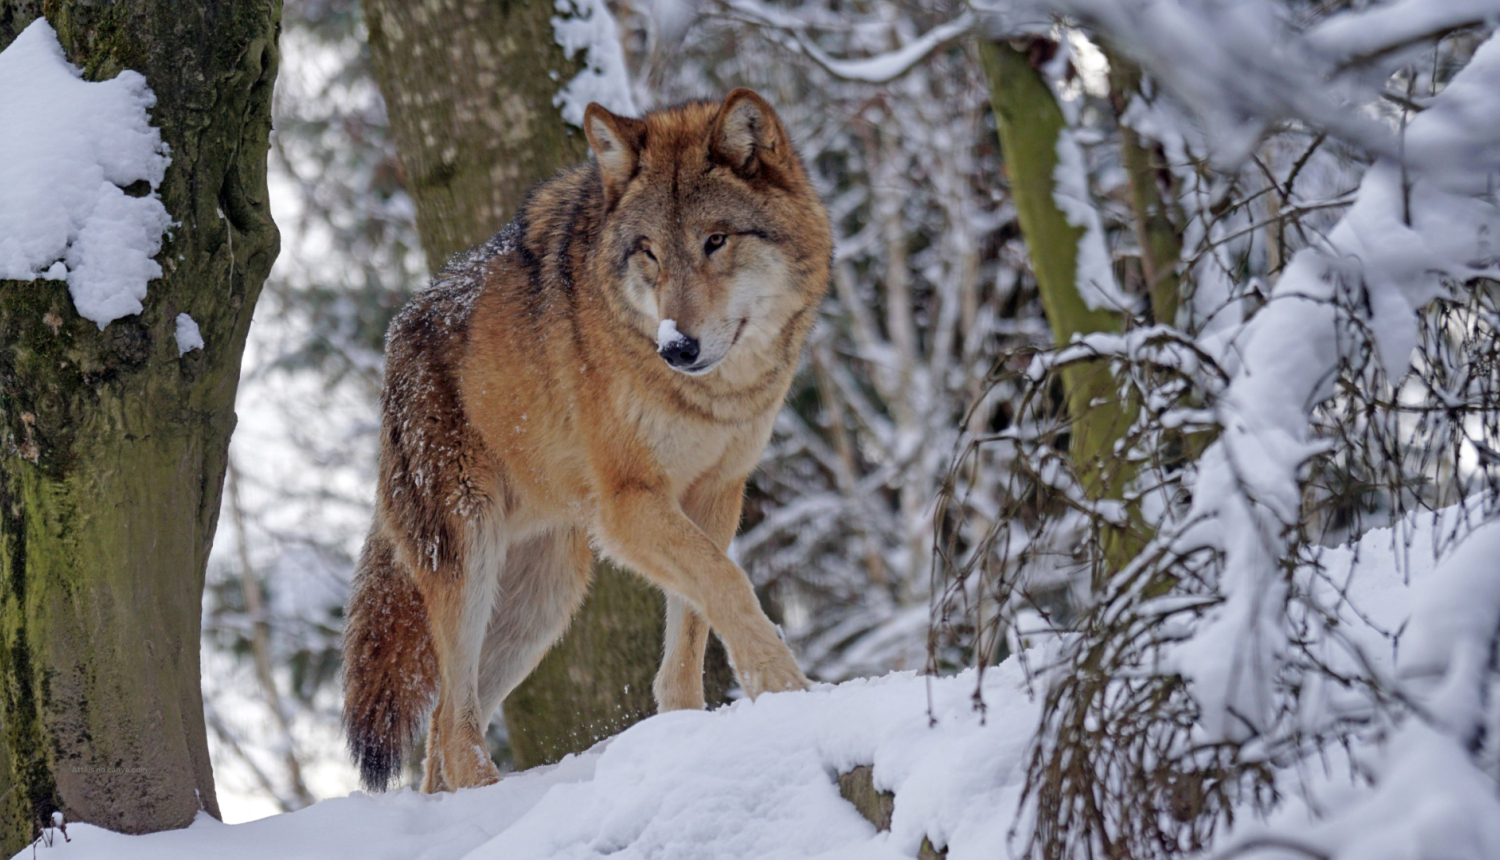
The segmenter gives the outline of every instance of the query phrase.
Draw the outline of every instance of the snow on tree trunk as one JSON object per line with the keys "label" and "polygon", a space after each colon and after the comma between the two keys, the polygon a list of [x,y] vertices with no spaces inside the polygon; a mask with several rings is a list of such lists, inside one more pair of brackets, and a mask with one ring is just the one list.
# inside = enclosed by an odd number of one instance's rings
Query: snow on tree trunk
{"label": "snow on tree trunk", "polygon": [[[218,814],[198,676],[203,578],[218,515],[242,351],[255,302],[280,245],[267,205],[266,166],[281,3],[259,0],[201,5],[122,0],[108,5],[60,0],[45,5],[63,52],[89,82],[139,74],[155,96],[149,119],[170,149],[170,164],[153,190],[175,224],[164,234],[140,308],[104,324],[83,317],[60,273],[86,262],[71,255],[40,280],[0,280],[0,680],[0,846],[7,854],[22,849],[55,814],[121,831],[142,832],[187,826],[200,811]],[[38,17],[40,3],[0,1],[0,51]],[[183,353],[178,340],[180,314],[189,314],[201,335],[199,347]],[[144,179],[108,196],[118,205],[153,194]],[[127,231],[139,222],[127,216],[114,226]]]}

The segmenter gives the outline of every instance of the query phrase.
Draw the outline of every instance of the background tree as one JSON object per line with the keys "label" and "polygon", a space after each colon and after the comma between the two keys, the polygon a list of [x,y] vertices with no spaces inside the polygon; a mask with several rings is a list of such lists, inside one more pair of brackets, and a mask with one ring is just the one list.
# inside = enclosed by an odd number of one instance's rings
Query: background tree
{"label": "background tree", "polygon": [[[23,848],[54,812],[116,830],[138,832],[185,826],[201,811],[218,814],[199,683],[199,637],[204,574],[218,518],[241,356],[257,297],[278,250],[278,233],[269,215],[266,169],[272,87],[277,70],[280,3],[270,0],[197,4],[6,1],[0,4],[0,50],[45,10],[68,56],[90,80],[108,79],[127,68],[142,73],[157,97],[150,119],[171,149],[171,162],[157,191],[174,223],[158,256],[165,274],[150,284],[143,311],[100,328],[77,313],[61,281],[0,282],[0,666],[4,735],[0,743],[0,851]],[[204,346],[180,357],[174,333],[177,313],[190,310],[203,335]]]}

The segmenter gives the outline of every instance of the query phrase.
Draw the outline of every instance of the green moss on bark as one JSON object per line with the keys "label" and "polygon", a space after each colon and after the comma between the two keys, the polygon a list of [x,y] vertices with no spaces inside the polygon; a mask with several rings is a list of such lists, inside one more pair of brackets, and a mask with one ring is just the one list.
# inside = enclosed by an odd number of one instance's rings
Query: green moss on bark
{"label": "green moss on bark", "polygon": [[[280,7],[274,0],[170,4],[131,0],[101,4],[74,0],[0,0],[0,50],[41,13],[53,24],[69,58],[91,79],[108,78],[127,68],[142,72],[158,98],[151,117],[172,150],[172,163],[158,192],[176,223],[158,256],[164,275],[150,284],[143,311],[101,329],[77,315],[65,286],[57,282],[0,282],[0,700],[4,727],[0,757],[0,850],[22,849],[53,811],[123,832],[139,832],[184,826],[202,809],[218,814],[202,712],[198,654],[203,576],[217,518],[239,366],[254,303],[278,249],[278,236],[269,214],[265,176]],[[190,312],[205,336],[205,348],[179,358],[175,342],[175,317]]]}
{"label": "green moss on bark", "polygon": [[[1039,40],[1025,47],[981,39],[978,50],[988,80],[1010,189],[1046,316],[1056,344],[1066,344],[1077,334],[1123,331],[1124,321],[1118,313],[1087,307],[1077,287],[1077,245],[1084,231],[1070,224],[1053,197],[1058,141],[1066,122],[1052,92],[1037,67]],[[1067,366],[1061,371],[1071,428],[1068,450],[1081,485],[1091,498],[1119,498],[1132,475],[1113,463],[1115,443],[1126,433],[1134,417],[1135,407],[1119,398],[1115,379],[1104,361]],[[1107,529],[1102,541],[1112,567],[1117,569],[1139,550],[1138,530]]]}

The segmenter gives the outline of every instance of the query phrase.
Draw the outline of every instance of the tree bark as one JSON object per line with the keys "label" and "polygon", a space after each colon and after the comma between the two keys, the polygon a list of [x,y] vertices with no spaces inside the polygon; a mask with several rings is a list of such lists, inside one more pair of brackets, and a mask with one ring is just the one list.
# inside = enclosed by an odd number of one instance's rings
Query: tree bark
{"label": "tree bark", "polygon": [[[512,218],[532,185],[589,157],[583,133],[565,124],[553,100],[559,89],[581,69],[581,60],[569,61],[554,40],[552,0],[409,2],[405,0],[368,0],[365,9],[374,66],[417,210],[417,225],[430,266],[485,240]],[[503,709],[517,768],[550,763],[618,732],[655,712],[651,686],[662,651],[664,604],[661,593],[634,574],[603,562],[596,564],[591,592],[566,633],[524,683],[507,698]],[[709,702],[722,701],[729,671],[721,655],[709,685]]]}
{"label": "tree bark", "polygon": [[1136,237],[1141,250],[1141,263],[1149,294],[1153,323],[1175,325],[1180,295],[1180,280],[1177,267],[1181,254],[1183,213],[1176,199],[1175,188],[1169,198],[1162,185],[1175,186],[1160,145],[1144,138],[1124,120],[1130,99],[1138,96],[1142,74],[1133,61],[1112,50],[1106,53],[1109,66],[1110,97],[1120,129],[1122,163],[1128,176]]}
{"label": "tree bark", "polygon": [[[1087,307],[1076,283],[1078,243],[1084,231],[1070,223],[1054,199],[1058,139],[1067,124],[1055,97],[1036,65],[1036,52],[1007,43],[980,39],[979,54],[988,80],[1010,191],[1055,344],[1065,345],[1077,334],[1123,331],[1125,321],[1115,312]],[[1119,499],[1132,474],[1125,468],[1112,468],[1114,443],[1128,430],[1135,413],[1134,405],[1120,399],[1115,380],[1104,361],[1070,365],[1061,370],[1071,428],[1068,451],[1081,486],[1091,499]],[[1130,538],[1128,530],[1107,528],[1102,538],[1111,568],[1116,570],[1138,552],[1141,542]]]}
{"label": "tree bark", "polygon": [[[150,284],[143,311],[100,329],[78,316],[62,281],[0,282],[0,716],[0,848],[8,854],[22,849],[55,812],[122,832],[143,832],[185,826],[201,811],[219,814],[206,740],[199,672],[201,602],[206,562],[217,522],[241,358],[253,307],[280,244],[267,204],[266,165],[280,10],[279,0],[162,3],[145,0],[0,0],[0,50],[44,12],[70,58],[91,81],[110,78],[126,68],[142,73],[158,98],[151,117],[171,149],[172,161],[158,192],[175,222],[157,258],[165,274]],[[186,312],[198,323],[206,345],[179,358],[175,335],[175,316]]]}
{"label": "tree bark", "polygon": [[581,60],[569,61],[553,37],[553,3],[548,0],[366,0],[364,9],[374,70],[389,113],[408,188],[416,203],[418,231],[431,268],[436,269],[450,256],[486,240],[511,219],[532,185],[586,158],[589,150],[581,130],[566,126],[552,100],[562,85],[582,68]]}
{"label": "tree bark", "polygon": [[[1058,140],[1066,121],[1051,91],[1025,50],[1006,43],[980,40],[980,56],[988,78],[1007,176],[1045,313],[1056,344],[1066,345],[1075,334],[1123,331],[1123,321],[1115,312],[1087,307],[1076,285],[1078,243],[1085,231],[1069,222],[1053,197]],[[1076,365],[1063,371],[1069,411],[1075,421],[1070,449],[1085,485],[1096,498],[1111,488],[1095,486],[1089,464],[1109,452],[1118,420],[1099,412],[1095,400],[1113,401],[1114,383],[1106,369]]]}

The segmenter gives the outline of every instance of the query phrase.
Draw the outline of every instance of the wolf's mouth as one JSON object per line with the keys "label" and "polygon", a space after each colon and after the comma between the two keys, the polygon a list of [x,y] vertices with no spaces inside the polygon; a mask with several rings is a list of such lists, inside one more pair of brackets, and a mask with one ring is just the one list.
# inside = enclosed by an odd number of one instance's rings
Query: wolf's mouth
{"label": "wolf's mouth", "polygon": [[738,342],[748,323],[748,317],[741,319],[738,325],[729,345],[722,354],[715,358],[699,362],[690,366],[675,369],[690,376],[701,376],[712,370],[720,364]]}

